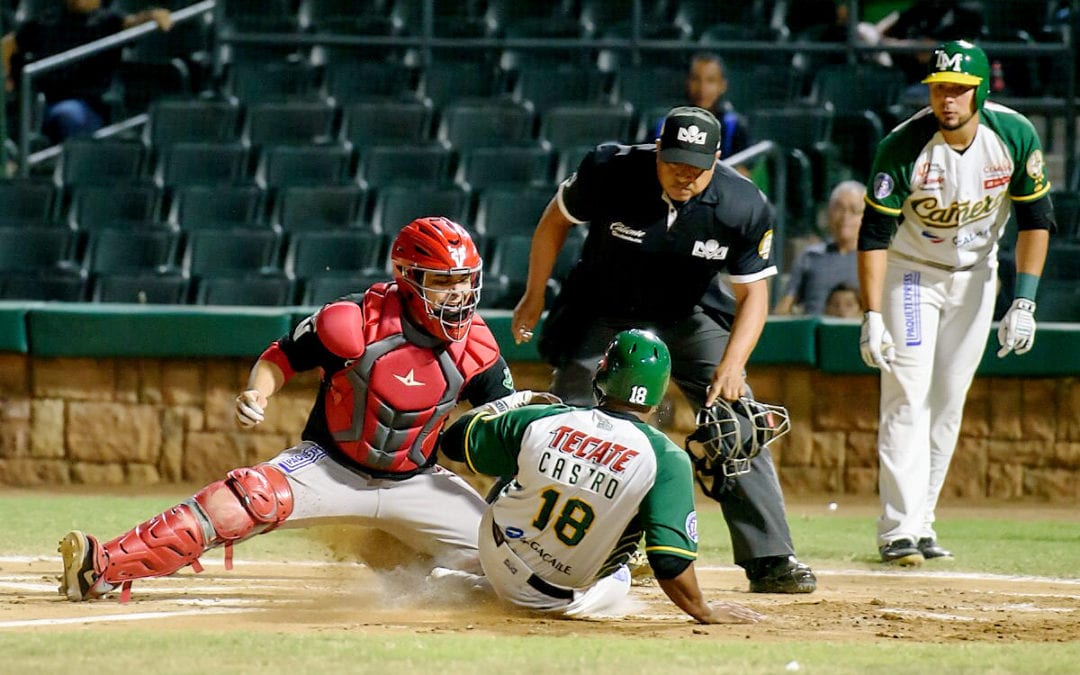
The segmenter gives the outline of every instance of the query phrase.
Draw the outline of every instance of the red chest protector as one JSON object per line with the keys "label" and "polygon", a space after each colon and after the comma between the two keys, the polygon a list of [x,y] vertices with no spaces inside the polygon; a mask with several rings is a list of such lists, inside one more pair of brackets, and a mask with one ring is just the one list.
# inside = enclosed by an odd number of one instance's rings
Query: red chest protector
{"label": "red chest protector", "polygon": [[352,353],[338,355],[352,357],[344,369],[332,375],[325,397],[325,410],[328,429],[342,452],[362,466],[382,473],[408,473],[424,465],[434,451],[439,432],[447,416],[457,403],[463,387],[476,375],[495,363],[499,353],[496,341],[479,316],[475,317],[466,340],[433,349],[408,342],[402,331],[402,306],[398,294],[387,284],[376,284],[365,294],[361,306],[351,302],[332,303],[319,314],[336,313],[335,319],[316,323],[316,331],[328,348],[344,331],[346,340],[353,345]]}

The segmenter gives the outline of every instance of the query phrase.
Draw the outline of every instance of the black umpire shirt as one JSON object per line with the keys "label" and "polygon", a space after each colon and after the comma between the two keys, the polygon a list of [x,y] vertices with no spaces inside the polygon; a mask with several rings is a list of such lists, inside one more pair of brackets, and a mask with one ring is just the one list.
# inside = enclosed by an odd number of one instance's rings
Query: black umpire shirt
{"label": "black umpire shirt", "polygon": [[732,283],[748,283],[777,274],[772,255],[773,210],[757,186],[726,166],[718,165],[706,190],[685,203],[672,202],[663,191],[657,175],[655,144],[629,146],[607,144],[598,146],[583,159],[577,171],[559,187],[558,204],[564,215],[577,224],[590,223],[581,258],[571,271],[554,306],[572,304],[596,317],[662,322],[678,320],[692,313],[718,272],[726,270]]}

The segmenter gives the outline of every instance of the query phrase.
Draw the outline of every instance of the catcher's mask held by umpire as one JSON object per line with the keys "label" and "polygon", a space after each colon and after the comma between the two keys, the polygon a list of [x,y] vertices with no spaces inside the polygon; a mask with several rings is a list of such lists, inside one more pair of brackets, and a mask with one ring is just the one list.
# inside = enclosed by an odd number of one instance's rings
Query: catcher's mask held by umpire
{"label": "catcher's mask held by umpire", "polygon": [[413,318],[435,337],[453,342],[461,341],[466,337],[479,301],[482,284],[482,262],[476,246],[468,232],[461,226],[448,219],[440,217],[424,217],[412,221],[400,231],[392,245],[391,254],[395,279]]}
{"label": "catcher's mask held by umpire", "polygon": [[[706,477],[715,478],[719,467],[724,477],[738,476],[750,472],[750,460],[758,455],[769,443],[790,431],[790,416],[784,407],[762,403],[747,397],[743,397],[731,402],[719,399],[712,405],[699,410],[696,417],[697,429],[687,437],[685,446],[694,461],[699,481]],[[707,492],[710,488],[703,484]]]}

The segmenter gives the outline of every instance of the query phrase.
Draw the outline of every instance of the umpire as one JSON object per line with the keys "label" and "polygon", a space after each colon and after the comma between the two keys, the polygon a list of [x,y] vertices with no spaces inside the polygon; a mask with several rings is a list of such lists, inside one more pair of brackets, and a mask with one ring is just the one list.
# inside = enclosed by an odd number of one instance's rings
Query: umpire
{"label": "umpire", "polygon": [[[572,227],[589,223],[582,253],[553,302],[538,345],[541,355],[555,367],[552,391],[573,405],[593,405],[592,378],[603,351],[615,333],[634,327],[651,329],[669,346],[672,356],[672,378],[695,406],[710,405],[717,397],[733,401],[746,391],[745,366],[763,328],[769,307],[767,279],[777,273],[771,253],[773,212],[760,190],[732,169],[718,163],[721,127],[712,113],[697,107],[677,107],[668,112],[656,145],[602,144],[587,154],[575,173],[564,181],[542,215],[532,239],[527,287],[513,314],[514,337],[519,343],[530,339],[544,309],[545,290],[557,258]],[[720,503],[732,537],[735,562],[744,568],[753,593],[810,593],[817,583],[811,569],[795,559],[779,481],[767,448],[753,460],[751,473],[715,482],[710,495]],[[700,303],[719,271],[727,270],[735,295],[734,316]]]}

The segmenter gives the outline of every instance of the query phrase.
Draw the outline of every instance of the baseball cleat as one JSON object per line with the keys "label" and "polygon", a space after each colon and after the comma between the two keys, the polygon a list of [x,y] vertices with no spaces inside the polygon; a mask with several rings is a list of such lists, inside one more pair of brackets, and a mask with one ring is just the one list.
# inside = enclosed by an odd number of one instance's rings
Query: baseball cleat
{"label": "baseball cleat", "polygon": [[934,538],[930,537],[926,537],[918,539],[917,547],[925,560],[936,559],[945,559],[950,560],[954,557],[951,551],[945,549],[938,544]]}
{"label": "baseball cleat", "polygon": [[[95,568],[96,558],[101,555],[98,543],[93,537],[77,530],[73,530],[65,535],[59,542],[58,551],[62,555],[63,565],[59,594],[74,602],[82,601],[101,597],[112,588],[106,584],[98,584],[99,574]],[[95,584],[107,586],[103,589],[95,588]]]}
{"label": "baseball cleat", "polygon": [[753,574],[750,579],[750,592],[756,593],[798,594],[811,593],[816,589],[816,577],[809,566],[800,562],[793,556],[779,556],[759,559],[755,560],[751,567]]}
{"label": "baseball cleat", "polygon": [[916,566],[920,565],[925,561],[925,557],[916,544],[910,539],[905,538],[892,541],[879,548],[882,562],[900,566]]}

